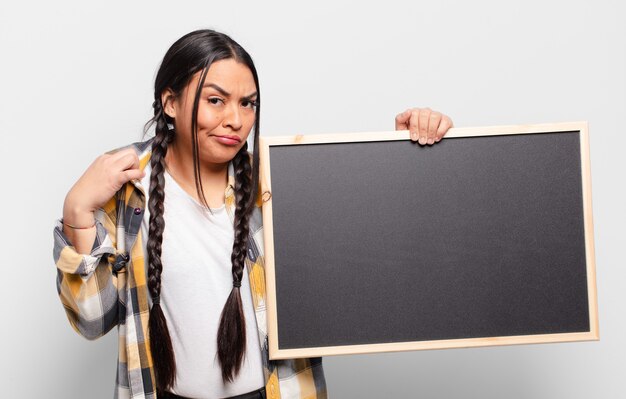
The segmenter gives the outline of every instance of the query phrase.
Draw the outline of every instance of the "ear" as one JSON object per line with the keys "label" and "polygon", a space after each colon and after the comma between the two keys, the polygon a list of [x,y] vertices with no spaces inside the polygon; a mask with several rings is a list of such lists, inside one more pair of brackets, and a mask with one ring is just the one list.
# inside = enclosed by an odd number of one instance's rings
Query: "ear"
{"label": "ear", "polygon": [[171,89],[167,88],[162,92],[161,97],[161,102],[163,105],[164,112],[171,118],[175,118],[176,116],[175,95]]}

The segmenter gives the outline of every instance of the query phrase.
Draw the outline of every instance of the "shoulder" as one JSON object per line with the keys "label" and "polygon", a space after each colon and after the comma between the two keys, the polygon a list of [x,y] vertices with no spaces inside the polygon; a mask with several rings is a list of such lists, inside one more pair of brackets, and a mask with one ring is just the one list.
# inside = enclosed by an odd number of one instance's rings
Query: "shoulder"
{"label": "shoulder", "polygon": [[106,153],[111,154],[115,153],[122,150],[129,148],[133,148],[139,156],[151,151],[152,143],[155,137],[153,136],[143,141],[139,141],[130,143],[123,146],[118,147],[106,152]]}
{"label": "shoulder", "polygon": [[143,141],[139,141],[130,143],[123,146],[118,147],[106,152],[108,154],[112,154],[117,152],[123,150],[130,148],[134,149],[140,161],[140,169],[144,169],[150,157],[152,150],[152,143],[155,137],[153,136]]}

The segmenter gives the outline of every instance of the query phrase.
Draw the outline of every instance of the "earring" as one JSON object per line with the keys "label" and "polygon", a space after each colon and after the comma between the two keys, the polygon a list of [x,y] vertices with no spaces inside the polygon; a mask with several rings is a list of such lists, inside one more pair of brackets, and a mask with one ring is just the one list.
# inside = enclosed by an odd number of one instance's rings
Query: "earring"
{"label": "earring", "polygon": [[174,125],[171,123],[167,123],[167,127],[169,131],[173,131],[174,129]]}

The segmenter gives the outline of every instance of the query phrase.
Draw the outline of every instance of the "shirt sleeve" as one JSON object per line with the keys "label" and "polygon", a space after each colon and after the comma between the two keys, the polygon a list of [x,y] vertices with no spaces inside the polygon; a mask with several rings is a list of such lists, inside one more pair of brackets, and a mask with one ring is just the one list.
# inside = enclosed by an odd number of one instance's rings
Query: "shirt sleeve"
{"label": "shirt sleeve", "polygon": [[75,331],[86,338],[92,340],[104,335],[118,323],[118,300],[117,275],[113,273],[112,262],[115,256],[116,250],[109,233],[100,220],[104,213],[100,213],[95,220],[96,234],[90,254],[79,254],[63,230],[62,219],[57,219],[53,229],[54,241],[53,256],[57,271],[57,290],[69,320]]}
{"label": "shirt sleeve", "polygon": [[[328,395],[322,361],[322,357],[314,357],[310,358],[286,359],[275,361],[275,363],[278,374],[279,398],[304,398],[327,399]],[[275,391],[272,381],[268,382],[270,392]],[[274,397],[270,393],[267,398]]]}

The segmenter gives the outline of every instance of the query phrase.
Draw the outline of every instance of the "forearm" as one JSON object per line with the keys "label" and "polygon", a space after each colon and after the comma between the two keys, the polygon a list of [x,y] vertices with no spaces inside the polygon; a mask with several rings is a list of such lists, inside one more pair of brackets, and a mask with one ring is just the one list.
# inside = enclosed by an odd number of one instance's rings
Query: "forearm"
{"label": "forearm", "polygon": [[[63,221],[64,223],[62,231],[67,237],[73,245],[76,251],[80,254],[90,254],[96,236],[96,232],[94,212],[92,211],[82,209],[71,202],[66,200],[63,211]],[[94,226],[85,229],[81,228],[70,228],[67,224],[78,227],[83,227]]]}

